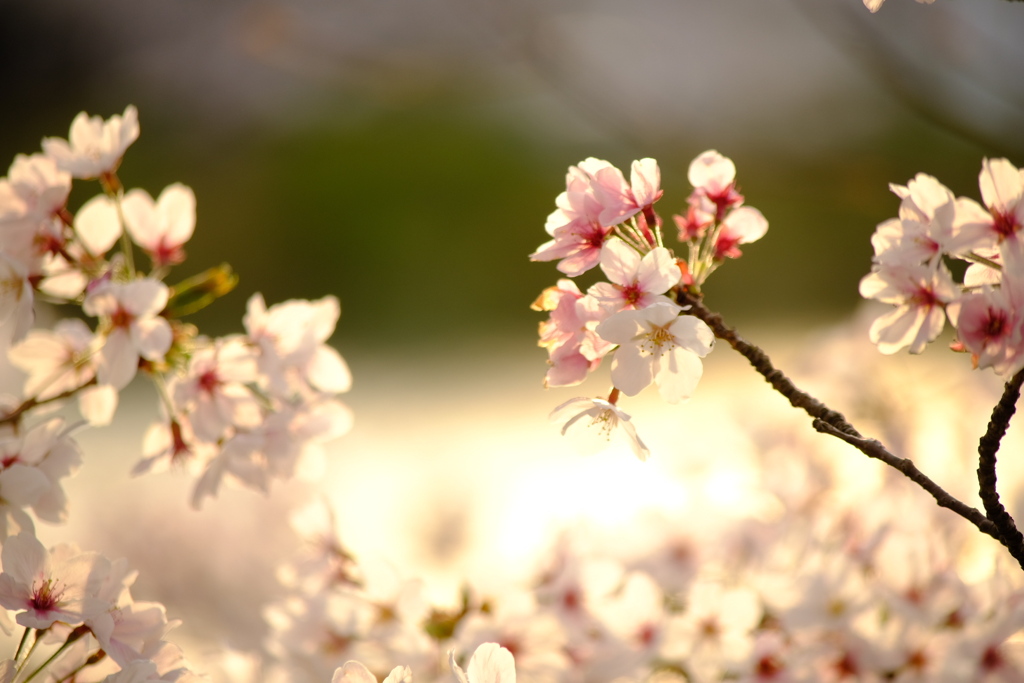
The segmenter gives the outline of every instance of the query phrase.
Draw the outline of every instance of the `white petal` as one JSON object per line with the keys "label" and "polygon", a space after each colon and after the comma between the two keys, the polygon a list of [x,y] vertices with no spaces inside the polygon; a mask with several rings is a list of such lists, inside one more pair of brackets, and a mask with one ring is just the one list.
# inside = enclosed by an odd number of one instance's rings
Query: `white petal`
{"label": "white petal", "polygon": [[316,350],[307,370],[306,374],[312,386],[324,392],[331,393],[341,393],[346,392],[351,388],[352,382],[351,373],[346,363],[339,353],[331,347],[326,345],[321,345]]}
{"label": "white petal", "polygon": [[100,385],[85,389],[79,395],[79,409],[82,415],[90,425],[96,427],[110,425],[118,404],[118,391],[111,385]]}
{"label": "white petal", "polygon": [[121,235],[122,230],[116,206],[110,198],[104,195],[97,195],[84,204],[79,210],[74,219],[74,228],[84,245],[92,255],[101,256],[107,252],[116,242]]}

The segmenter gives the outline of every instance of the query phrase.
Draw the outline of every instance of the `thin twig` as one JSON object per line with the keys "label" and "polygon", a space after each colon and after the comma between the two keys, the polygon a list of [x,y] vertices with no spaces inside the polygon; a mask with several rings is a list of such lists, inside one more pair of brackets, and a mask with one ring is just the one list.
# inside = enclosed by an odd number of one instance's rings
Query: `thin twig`
{"label": "thin twig", "polygon": [[[704,321],[719,339],[726,341],[732,348],[745,357],[773,388],[787,398],[791,405],[801,409],[813,418],[813,426],[817,431],[834,436],[848,443],[870,457],[877,459],[899,471],[934,497],[938,505],[948,509],[974,524],[980,531],[1000,541],[1013,555],[1013,550],[1003,537],[995,523],[979,510],[964,503],[949,493],[919,470],[911,460],[894,455],[876,440],[863,437],[841,414],[800,389],[782,372],[776,368],[763,350],[739,336],[735,329],[728,326],[720,315],[707,308],[699,298],[688,292],[677,290],[676,299],[682,305],[690,307],[687,312]],[[1015,554],[1014,556],[1024,569],[1024,561]]]}
{"label": "thin twig", "polygon": [[979,510],[964,503],[950,494],[918,469],[910,459],[897,456],[888,451],[880,442],[874,439],[852,436],[819,419],[814,419],[813,426],[817,431],[834,436],[856,448],[866,455],[879,460],[899,471],[930,494],[939,506],[949,509],[971,522],[981,531],[991,536],[1005,545],[997,526]]}
{"label": "thin twig", "polygon": [[998,531],[1000,540],[1024,568],[1024,537],[1018,529],[1012,517],[1002,504],[997,490],[996,455],[1016,408],[1024,378],[1024,369],[1016,373],[1006,384],[1003,394],[994,408],[985,434],[979,441],[979,460],[978,471],[979,491],[983,502],[987,518],[993,522]]}

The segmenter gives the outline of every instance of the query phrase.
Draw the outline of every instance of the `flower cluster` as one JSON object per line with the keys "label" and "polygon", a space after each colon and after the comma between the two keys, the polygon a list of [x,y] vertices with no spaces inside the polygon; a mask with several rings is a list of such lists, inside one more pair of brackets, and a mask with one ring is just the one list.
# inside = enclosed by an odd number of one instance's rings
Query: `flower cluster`
{"label": "flower cluster", "polygon": [[[132,680],[141,681],[191,682],[201,680],[190,668],[179,648],[162,638],[180,622],[167,620],[165,606],[154,602],[136,602],[129,591],[137,575],[124,560],[111,561],[99,554],[82,552],[74,545],[59,545],[48,551],[31,532],[24,531],[5,540],[0,555],[0,606],[16,613],[16,623],[25,628],[24,638],[9,665],[12,677],[29,670],[33,652],[40,644],[57,646],[56,652],[34,672],[42,671],[56,656],[60,656],[48,671],[53,680],[64,680],[89,667],[88,675],[103,677],[110,683]],[[30,646],[26,648],[30,633],[35,633]],[[4,629],[10,634],[10,624],[4,624]]]}
{"label": "flower cluster", "polygon": [[575,398],[556,409],[552,417],[566,423],[562,433],[581,434],[591,450],[609,440],[619,425],[635,453],[643,460],[649,452],[630,424],[630,417],[616,406],[620,393],[633,397],[653,383],[664,400],[674,404],[691,396],[702,374],[701,359],[711,351],[715,337],[708,326],[676,303],[676,295],[685,289],[696,294],[709,275],[728,258],[740,257],[739,246],[763,237],[768,223],[757,209],[743,206],[744,197],[737,191],[733,162],[714,151],[707,151],[691,162],[688,176],[693,188],[686,214],[673,216],[688,256],[682,260],[663,244],[662,221],[653,206],[662,196],[659,168],[653,158],[634,161],[628,183],[622,172],[606,161],[589,158],[568,170],[565,191],[556,198],[557,209],[547,218],[546,229],[552,238],[529,257],[536,261],[558,260],[557,269],[574,278],[599,265],[607,280],[593,285],[585,293],[568,277],[544,291],[531,307],[551,314],[540,326],[540,345],[549,351],[549,367],[544,384],[553,388],[581,383],[610,353],[613,390],[607,399]]}
{"label": "flower cluster", "polygon": [[[290,594],[265,611],[271,628],[263,670],[273,680],[297,683],[322,680],[348,660],[359,660],[360,682],[408,680],[409,670],[392,668],[395,661],[408,665],[420,682],[452,680],[443,664],[447,652],[477,652],[481,665],[500,655],[521,679],[549,683],[584,681],[648,681],[661,676],[690,681],[950,681],[1021,680],[1024,661],[1014,636],[1024,625],[1024,585],[1012,567],[996,563],[981,580],[968,581],[957,566],[971,540],[946,512],[924,502],[904,479],[863,478],[822,452],[820,439],[773,411],[755,418],[739,407],[751,441],[720,453],[706,471],[686,475],[695,490],[740,467],[751,478],[732,492],[746,503],[727,517],[702,504],[672,512],[648,510],[610,530],[579,525],[565,531],[540,563],[541,569],[529,583],[481,587],[471,576],[455,605],[431,606],[422,583],[405,577],[388,565],[358,561],[338,537],[325,505],[309,507],[294,517],[293,526],[306,541],[305,550],[278,572]],[[916,404],[889,425],[893,439],[910,438],[902,429],[935,408]],[[974,547],[975,563],[984,566],[997,549]],[[967,462],[950,459],[951,477],[966,476]],[[813,356],[818,363],[848,346],[845,341]],[[870,355],[853,359],[859,370],[874,371]],[[466,672],[471,683],[478,681],[472,660]],[[864,506],[863,500],[884,501],[877,506]]]}
{"label": "flower cluster", "polygon": [[[154,198],[143,189],[125,190],[117,173],[127,148],[140,136],[137,112],[132,106],[107,121],[81,113],[73,121],[68,139],[44,138],[42,153],[17,156],[0,183],[0,375],[20,381],[4,384],[0,404],[0,630],[11,636],[16,624],[25,629],[13,657],[0,663],[0,682],[87,680],[120,683],[199,680],[177,647],[163,638],[179,622],[168,619],[163,604],[135,601],[130,591],[136,576],[124,560],[113,561],[65,543],[48,550],[36,536],[35,521],[66,522],[69,504],[62,483],[79,469],[84,457],[72,434],[77,427],[109,425],[117,409],[121,392],[140,374],[155,385],[165,419],[148,431],[136,474],[171,465],[188,465],[199,475],[194,504],[215,493],[225,476],[265,491],[272,478],[288,478],[325,443],[349,430],[352,416],[336,395],[349,389],[351,378],[342,356],[326,344],[340,315],[338,300],[292,301],[268,307],[258,293],[249,300],[244,333],[211,340],[183,319],[233,289],[236,279],[225,265],[169,286],[164,281],[185,258],[184,247],[196,227],[196,199],[191,189],[175,182]],[[71,312],[48,329],[31,329],[41,301]],[[69,203],[73,181],[98,180],[101,192],[73,210]],[[69,399],[76,399],[81,421],[60,410]],[[149,269],[136,265],[145,257]]]}
{"label": "flower cluster", "polygon": [[[185,258],[184,247],[196,227],[196,199],[191,189],[175,182],[154,198],[142,188],[125,191],[116,172],[127,149],[140,135],[136,108],[105,120],[80,114],[71,125],[69,139],[46,138],[42,153],[18,156],[0,183],[0,319],[5,351],[0,363],[25,375],[20,395],[2,397],[0,404],[0,447],[9,453],[0,466],[3,529],[14,519],[18,528],[31,528],[21,510],[29,507],[41,518],[54,520],[64,514],[59,479],[68,476],[81,459],[61,419],[32,423],[45,407],[76,397],[81,415],[94,427],[112,420],[120,393],[140,372],[154,381],[165,418],[147,434],[137,473],[183,464],[200,475],[193,503],[215,493],[224,476],[265,491],[271,478],[290,477],[303,457],[349,429],[351,414],[335,397],[350,388],[350,372],[339,354],[326,344],[339,316],[338,300],[293,301],[268,307],[257,293],[249,301],[244,334],[211,340],[182,319],[233,289],[236,279],[225,265],[168,287],[164,280]],[[31,329],[37,296],[58,305],[77,307],[94,325],[70,315],[49,329]],[[73,180],[99,179],[102,191],[73,212],[68,205]],[[138,252],[146,256],[149,271],[135,265]]]}
{"label": "flower cluster", "polygon": [[[901,200],[898,217],[879,224],[872,238],[875,255],[872,272],[860,281],[861,296],[895,305],[895,309],[876,320],[869,335],[882,353],[894,353],[906,347],[912,353],[920,353],[944,328],[947,317],[956,330],[958,340],[954,348],[970,353],[975,368],[991,367],[997,374],[1012,374],[1024,366],[1024,190],[1024,172],[1005,159],[985,159],[979,179],[984,207],[970,198],[959,198],[932,176],[920,173],[905,186],[891,185],[891,189]],[[969,262],[961,282],[956,282],[946,261],[954,259]]]}

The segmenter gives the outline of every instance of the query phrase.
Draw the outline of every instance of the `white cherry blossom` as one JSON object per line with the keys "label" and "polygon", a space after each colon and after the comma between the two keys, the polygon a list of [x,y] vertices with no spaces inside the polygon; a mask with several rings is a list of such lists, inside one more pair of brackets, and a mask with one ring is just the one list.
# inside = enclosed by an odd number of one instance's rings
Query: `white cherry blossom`
{"label": "white cherry blossom", "polygon": [[71,123],[68,140],[57,138],[45,138],[42,143],[45,154],[56,162],[57,166],[75,178],[86,179],[95,178],[115,172],[126,150],[138,137],[140,132],[136,107],[129,105],[122,115],[115,115],[105,121],[99,116],[90,117],[84,112],[80,112]]}
{"label": "white cherry blossom", "polygon": [[150,360],[161,360],[171,346],[172,336],[169,322],[158,314],[166,307],[169,295],[167,286],[158,281],[145,278],[126,283],[102,282],[85,299],[83,310],[90,315],[103,317],[107,326],[105,343],[99,353],[97,372],[98,382],[108,384],[118,389],[124,388],[135,376],[140,357]]}
{"label": "white cherry blossom", "polygon": [[196,220],[196,200],[192,189],[178,182],[165,188],[155,202],[145,190],[133,189],[125,194],[122,203],[126,229],[133,241],[149,254],[155,267],[179,264],[184,260],[183,246],[192,236]]}
{"label": "white cherry blossom", "polygon": [[645,309],[619,312],[599,324],[596,331],[602,338],[619,345],[614,357],[611,372],[613,385],[628,396],[634,396],[653,382],[657,383],[661,397],[672,404],[690,397],[702,374],[701,359],[712,350],[715,335],[704,322],[693,316],[680,314],[683,309],[673,304],[657,303]]}
{"label": "white cherry blossom", "polygon": [[516,674],[514,658],[509,650],[495,643],[484,643],[479,646],[473,654],[465,671],[456,662],[454,650],[449,651],[449,663],[459,683],[516,683]]}
{"label": "white cherry blossom", "polygon": [[644,462],[649,456],[650,451],[640,438],[631,422],[631,417],[615,405],[603,399],[580,397],[571,399],[555,408],[550,415],[550,421],[563,423],[561,433],[568,437],[582,454],[596,453],[608,446],[614,438],[623,437],[637,458]]}

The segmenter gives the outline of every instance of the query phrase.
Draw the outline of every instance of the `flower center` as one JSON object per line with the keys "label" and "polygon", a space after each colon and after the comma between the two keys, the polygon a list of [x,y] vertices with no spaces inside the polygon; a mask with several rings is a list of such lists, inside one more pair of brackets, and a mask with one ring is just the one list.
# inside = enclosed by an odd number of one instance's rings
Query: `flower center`
{"label": "flower center", "polygon": [[47,579],[38,586],[33,581],[33,593],[30,602],[32,608],[40,612],[49,612],[56,608],[64,594],[64,589],[58,582],[52,579]]}
{"label": "flower center", "polygon": [[670,350],[676,346],[676,339],[668,329],[668,325],[663,326],[654,326],[645,334],[640,336],[643,338],[639,345],[640,350],[649,354],[660,354],[666,351]]}

